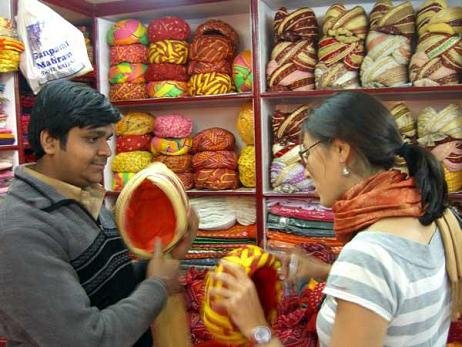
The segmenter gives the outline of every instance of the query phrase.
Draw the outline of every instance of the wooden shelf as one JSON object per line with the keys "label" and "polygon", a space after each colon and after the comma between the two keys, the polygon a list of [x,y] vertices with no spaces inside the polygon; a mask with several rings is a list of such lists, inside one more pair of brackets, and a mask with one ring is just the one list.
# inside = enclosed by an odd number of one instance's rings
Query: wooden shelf
{"label": "wooden shelf", "polygon": [[[186,192],[189,197],[206,196],[252,196],[256,194],[256,190],[253,188],[241,188],[234,190],[220,190],[216,191],[208,190],[196,190],[198,189],[187,190]],[[106,194],[109,197],[116,197],[121,193],[118,191],[107,191]]]}
{"label": "wooden shelf", "polygon": [[172,98],[171,97],[161,98],[145,99],[121,101],[114,101],[110,102],[115,106],[120,107],[135,107],[133,106],[142,107],[156,105],[173,105],[184,104],[200,106],[211,106],[215,105],[219,106],[229,104],[241,103],[252,99],[253,95],[252,93],[234,93],[230,94],[215,95],[203,96],[188,96]]}
{"label": "wooden shelf", "polygon": [[[462,85],[453,85],[433,87],[407,87],[385,88],[365,88],[353,89],[350,91],[360,91],[379,96],[384,100],[430,100],[437,95],[446,99],[459,99],[462,94]],[[297,99],[304,99],[305,103],[307,98],[317,98],[322,99],[343,90],[314,90],[310,91],[268,92],[261,92],[261,98],[268,100],[274,100],[287,99],[293,101],[300,101]]]}
{"label": "wooden shelf", "polygon": [[17,145],[4,145],[0,146],[0,151],[11,151],[18,150],[19,148],[19,146]]}

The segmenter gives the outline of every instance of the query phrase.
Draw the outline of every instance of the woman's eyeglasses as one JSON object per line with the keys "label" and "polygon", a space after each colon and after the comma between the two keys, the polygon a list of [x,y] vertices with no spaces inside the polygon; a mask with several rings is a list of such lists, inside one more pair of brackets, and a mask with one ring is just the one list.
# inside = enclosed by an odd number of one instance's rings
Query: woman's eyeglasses
{"label": "woman's eyeglasses", "polygon": [[302,165],[305,166],[307,165],[307,161],[310,154],[310,150],[319,144],[325,141],[321,140],[319,140],[307,148],[305,149],[303,149],[303,144],[300,145],[301,151],[300,149],[299,154],[301,161]]}

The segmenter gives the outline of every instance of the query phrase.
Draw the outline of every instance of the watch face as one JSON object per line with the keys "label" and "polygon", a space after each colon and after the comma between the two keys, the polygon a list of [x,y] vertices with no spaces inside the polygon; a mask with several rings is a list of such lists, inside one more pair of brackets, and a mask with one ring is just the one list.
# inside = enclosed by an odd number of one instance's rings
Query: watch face
{"label": "watch face", "polygon": [[268,327],[264,326],[259,326],[261,327],[256,327],[253,332],[253,336],[256,343],[258,344],[262,344],[269,343],[272,337],[272,335],[271,331]]}

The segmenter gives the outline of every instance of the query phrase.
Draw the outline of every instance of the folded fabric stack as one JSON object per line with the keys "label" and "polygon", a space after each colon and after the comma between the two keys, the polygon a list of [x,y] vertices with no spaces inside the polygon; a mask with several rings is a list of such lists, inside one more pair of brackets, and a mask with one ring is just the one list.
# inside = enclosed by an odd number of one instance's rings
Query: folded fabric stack
{"label": "folded fabric stack", "polygon": [[417,14],[416,24],[419,38],[416,50],[411,59],[409,70],[410,78],[414,86],[428,86],[449,85],[459,83],[460,75],[462,71],[462,7],[455,7],[449,8],[446,0],[427,0]]}
{"label": "folded fabric stack", "polygon": [[228,24],[220,20],[209,20],[199,25],[196,30],[191,45],[189,55],[190,61],[188,67],[188,72],[190,76],[188,84],[188,91],[190,95],[212,95],[229,93],[235,89],[232,80],[232,63],[239,45],[239,37],[236,31]]}
{"label": "folded fabric stack", "polygon": [[151,146],[151,150],[154,155],[154,161],[158,161],[162,162],[176,174],[182,182],[186,190],[194,188],[194,184],[192,164],[192,156],[189,152],[192,146],[192,120],[181,115],[173,114],[157,116],[154,126],[154,132],[155,136],[152,140]]}
{"label": "folded fabric stack", "polygon": [[236,127],[241,138],[246,145],[241,151],[238,162],[239,179],[244,187],[255,187],[256,185],[255,151],[254,142],[254,119],[253,106],[252,102],[247,102],[241,106],[238,116]]}
{"label": "folded fabric stack", "polygon": [[146,27],[140,21],[133,19],[127,19],[116,22],[107,33],[106,39],[110,47],[110,67],[109,71],[110,93],[110,97],[111,101],[142,99],[147,97],[146,91],[145,74],[147,67],[146,63],[147,57],[147,49],[148,39]]}
{"label": "folded fabric stack", "polygon": [[191,205],[198,215],[200,222],[197,236],[183,263],[184,266],[213,266],[220,258],[228,253],[232,249],[255,243],[256,233],[256,206],[254,197],[202,197],[190,199]]}
{"label": "folded fabric stack", "polygon": [[112,189],[119,192],[123,187],[137,172],[142,170],[150,164],[152,160],[152,155],[150,151],[150,146],[155,119],[151,114],[142,112],[129,112],[115,125],[116,143],[116,154],[113,159],[112,163],[113,179],[113,184]]}
{"label": "folded fabric stack", "polygon": [[418,143],[431,151],[442,164],[449,192],[454,192],[462,189],[462,108],[455,104],[450,104],[439,112],[431,107],[424,108],[417,119],[417,123]]}
{"label": "folded fabric stack", "polygon": [[14,25],[13,21],[7,19],[3,17],[0,17],[0,72],[6,72],[17,71],[19,66],[20,58],[20,54],[24,51],[24,47],[23,43],[19,40]]}
{"label": "folded fabric stack", "polygon": [[187,86],[188,76],[186,66],[189,50],[189,44],[187,41],[190,35],[190,28],[188,23],[180,17],[167,16],[151,21],[148,27],[148,35],[150,43],[148,57],[149,65],[146,73],[147,87],[147,93],[150,98],[175,97],[183,96],[187,94]]}
{"label": "folded fabric stack", "polygon": [[235,136],[230,132],[222,128],[215,127],[203,130],[194,136],[193,141],[193,150],[194,154],[192,163],[194,171],[194,176],[195,188],[200,189],[221,190],[238,188],[237,156],[235,152]]}
{"label": "folded fabric stack", "polygon": [[320,205],[318,201],[312,199],[300,198],[293,198],[289,199],[281,198],[270,198],[267,204],[267,247],[274,249],[292,249],[296,244],[319,242],[330,246],[336,254],[341,250],[341,244],[336,240],[333,228],[333,214],[331,210]]}
{"label": "folded fabric stack", "polygon": [[9,156],[4,153],[0,155],[0,198],[4,198],[2,197],[7,193],[8,189],[9,186],[14,177],[13,168],[13,159]]}
{"label": "folded fabric stack", "polygon": [[348,11],[342,4],[333,4],[327,11],[324,17],[324,22],[322,27],[323,37],[319,43],[318,56],[319,62],[316,66],[315,73],[316,89],[351,89],[360,87],[359,78],[359,70],[365,54],[364,42],[367,32],[367,17],[363,7],[357,6]]}
{"label": "folded fabric stack", "polygon": [[312,181],[305,178],[303,166],[299,155],[301,134],[301,129],[304,120],[308,117],[309,111],[309,107],[305,105],[294,108],[290,106],[277,106],[272,118],[273,146],[273,159],[270,171],[270,178],[272,187],[274,191],[287,193],[313,191]]}
{"label": "folded fabric stack", "polygon": [[15,136],[12,130],[8,128],[7,122],[8,116],[4,111],[5,104],[9,101],[4,95],[5,85],[6,84],[0,83],[0,145],[12,145],[16,142]]}
{"label": "folded fabric stack", "polygon": [[289,13],[286,8],[282,7],[277,11],[275,15],[273,28],[275,41],[275,45],[272,51],[270,60],[267,66],[266,73],[268,89],[272,91],[301,91],[314,89],[314,70],[317,62],[316,49],[318,38],[318,24],[314,13],[309,7],[303,7]]}
{"label": "folded fabric stack", "polygon": [[32,111],[33,106],[35,102],[35,96],[32,94],[22,93],[20,97],[20,101],[21,111],[22,112],[20,121],[21,125],[21,130],[23,141],[23,142],[26,146],[28,143],[28,127],[30,120],[30,115]]}
{"label": "folded fabric stack", "polygon": [[369,17],[369,31],[366,42],[367,50],[367,54],[362,63],[361,68],[361,78],[362,86],[370,88],[393,87],[404,86],[408,84],[408,66],[411,55],[411,40],[415,30],[415,17],[413,8],[411,3],[407,1],[393,7],[391,0],[378,0],[375,4]]}
{"label": "folded fabric stack", "polygon": [[233,62],[232,67],[232,73],[234,84],[236,88],[237,92],[248,92],[252,91],[253,79],[253,70],[252,55],[250,50],[244,50],[236,56]]}

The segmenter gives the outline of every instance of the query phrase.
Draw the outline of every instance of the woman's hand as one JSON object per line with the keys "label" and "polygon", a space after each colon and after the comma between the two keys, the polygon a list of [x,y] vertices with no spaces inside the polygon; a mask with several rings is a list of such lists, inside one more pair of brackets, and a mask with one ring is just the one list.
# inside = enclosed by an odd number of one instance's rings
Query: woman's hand
{"label": "woman's hand", "polygon": [[305,251],[299,248],[295,248],[286,254],[279,256],[283,264],[280,275],[281,278],[290,282],[296,282],[302,279],[312,278],[318,281],[325,281],[327,278],[330,271],[331,265],[320,260],[314,256],[306,253]]}
{"label": "woman's hand", "polygon": [[263,310],[254,284],[249,278],[242,267],[225,261],[221,261],[225,271],[217,274],[213,272],[211,275],[214,280],[222,281],[224,285],[220,288],[212,288],[209,293],[215,301],[214,304],[225,309],[233,322],[245,337],[250,338],[253,329],[258,326],[269,326],[265,318]]}

